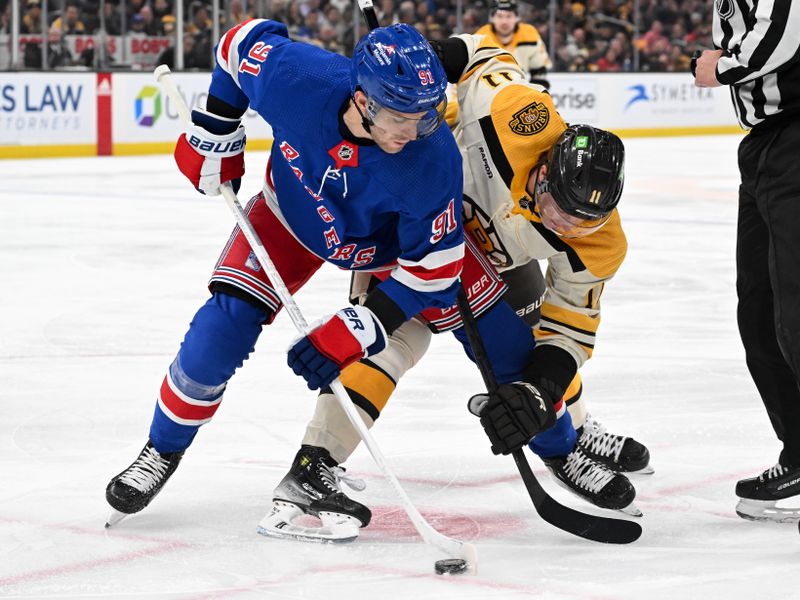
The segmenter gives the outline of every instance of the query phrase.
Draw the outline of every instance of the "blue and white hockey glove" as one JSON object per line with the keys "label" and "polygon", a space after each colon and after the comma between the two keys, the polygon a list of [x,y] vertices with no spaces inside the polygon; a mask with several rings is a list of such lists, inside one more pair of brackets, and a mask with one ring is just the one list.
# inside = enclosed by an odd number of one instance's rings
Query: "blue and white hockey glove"
{"label": "blue and white hockey glove", "polygon": [[375,355],[385,348],[387,336],[382,324],[368,308],[359,305],[345,308],[327,318],[322,320],[320,325],[294,343],[288,353],[288,364],[296,374],[302,376],[310,389],[321,389],[330,385],[344,368],[362,358]]}
{"label": "blue and white hockey glove", "polygon": [[493,454],[509,454],[527,444],[537,434],[552,427],[556,420],[556,413],[552,402],[546,393],[530,383],[516,382],[511,384],[501,384],[495,393],[491,394],[484,393],[473,396],[468,403],[468,408],[472,414],[480,417],[480,421],[490,442]]}
{"label": "blue and white hockey glove", "polygon": [[219,195],[221,184],[230,180],[234,191],[238,191],[244,171],[244,162],[243,157],[246,141],[245,131],[239,119],[231,119],[215,115],[201,108],[195,108],[192,112],[192,123],[177,141],[174,156],[179,169],[191,182],[199,192],[209,195]]}

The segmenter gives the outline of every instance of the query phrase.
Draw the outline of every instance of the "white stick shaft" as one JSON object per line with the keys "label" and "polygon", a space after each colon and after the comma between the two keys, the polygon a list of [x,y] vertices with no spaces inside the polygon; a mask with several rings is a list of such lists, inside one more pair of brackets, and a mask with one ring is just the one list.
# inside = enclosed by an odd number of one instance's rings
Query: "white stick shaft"
{"label": "white stick shaft", "polygon": [[154,75],[157,81],[162,87],[173,104],[175,104],[177,110],[182,121],[187,124],[191,123],[191,113],[177,87],[171,77],[171,71],[167,65],[159,65],[154,71]]}
{"label": "white stick shaft", "polygon": [[[373,437],[361,418],[338,377],[331,385],[333,393],[370,452],[374,460],[397,494],[405,511],[424,541],[453,557],[465,559],[468,563],[470,572],[475,573],[477,566],[477,550],[473,545],[445,536],[433,528],[418,511],[397,479]],[[228,182],[221,186],[222,194],[241,229],[298,331],[304,335],[309,332],[306,320],[283,281],[239,202],[237,196]],[[175,105],[181,117],[185,122],[190,123],[190,112],[178,90],[171,78],[169,68],[162,64],[154,72],[157,80]]]}

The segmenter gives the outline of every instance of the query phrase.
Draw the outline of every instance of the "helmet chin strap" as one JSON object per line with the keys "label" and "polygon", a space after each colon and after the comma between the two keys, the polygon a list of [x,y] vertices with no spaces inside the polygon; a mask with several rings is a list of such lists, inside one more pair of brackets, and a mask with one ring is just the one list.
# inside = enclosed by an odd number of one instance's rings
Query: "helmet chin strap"
{"label": "helmet chin strap", "polygon": [[526,191],[530,193],[531,197],[535,203],[540,193],[549,191],[549,186],[546,178],[543,184],[539,182],[539,175],[542,166],[547,163],[540,161],[531,170],[528,178],[529,182],[531,175],[534,175],[534,183],[533,190],[528,190],[526,186]]}
{"label": "helmet chin strap", "polygon": [[371,128],[375,123],[365,115],[360,108],[356,100],[354,95],[351,95],[351,99],[355,107],[361,118],[361,124],[367,133],[371,133]]}

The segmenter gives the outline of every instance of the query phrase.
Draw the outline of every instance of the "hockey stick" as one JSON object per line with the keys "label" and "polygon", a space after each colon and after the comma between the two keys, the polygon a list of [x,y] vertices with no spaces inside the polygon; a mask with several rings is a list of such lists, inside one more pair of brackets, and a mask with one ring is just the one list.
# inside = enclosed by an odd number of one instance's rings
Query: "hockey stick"
{"label": "hockey stick", "polygon": [[[522,449],[517,449],[512,455],[531,499],[538,514],[547,522],[556,527],[574,535],[597,542],[616,544],[625,544],[632,543],[640,537],[643,528],[637,523],[620,519],[592,515],[564,506],[551,497],[542,487],[533,473]],[[484,347],[476,321],[463,288],[460,286],[458,293],[458,305],[464,329],[475,357],[475,361],[489,393],[496,392],[498,385]]]}
{"label": "hockey stick", "polygon": [[[574,535],[598,542],[624,544],[631,543],[640,537],[642,530],[640,525],[626,520],[589,515],[562,505],[547,494],[534,475],[522,450],[518,450],[512,453],[521,476],[538,514],[547,522]],[[489,361],[485,351],[475,319],[463,288],[459,288],[458,303],[463,323],[479,369],[490,394],[497,389],[497,384]],[[370,30],[379,26],[372,0],[356,0]]]}
{"label": "hockey stick", "polygon": [[359,7],[365,19],[367,25],[370,30],[379,27],[379,23],[372,0],[358,0]]}
{"label": "hockey stick", "polygon": [[[450,556],[466,561],[466,571],[472,574],[477,573],[477,549],[471,544],[445,536],[433,528],[418,511],[390,468],[383,454],[361,418],[338,377],[330,386],[336,398],[354,427],[358,432],[376,463],[400,499],[402,506],[420,535],[426,543],[435,547]],[[239,202],[237,197],[230,184],[226,182],[221,187],[223,196],[252,249],[266,273],[297,330],[306,336],[310,330],[303,315],[283,281]],[[159,65],[154,72],[155,77],[176,107],[181,119],[187,124],[191,124],[191,115],[187,106],[171,77],[170,69],[165,65]]]}

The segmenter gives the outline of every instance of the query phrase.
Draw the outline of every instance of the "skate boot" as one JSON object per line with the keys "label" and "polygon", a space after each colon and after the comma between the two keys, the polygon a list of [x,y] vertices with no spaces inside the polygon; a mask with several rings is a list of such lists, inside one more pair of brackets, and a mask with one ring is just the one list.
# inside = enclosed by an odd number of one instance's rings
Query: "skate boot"
{"label": "skate boot", "polygon": [[576,444],[572,452],[565,456],[543,458],[544,462],[559,484],[598,507],[621,511],[632,516],[643,516],[633,502],[636,494],[634,487],[624,475],[616,473],[587,455],[580,444]]}
{"label": "skate boot", "polygon": [[[360,527],[368,526],[372,513],[367,507],[351,499],[340,490],[340,483],[345,483],[354,490],[361,491],[366,487],[363,481],[345,475],[345,469],[339,466],[326,449],[304,444],[296,456],[288,474],[283,478],[273,493],[273,506],[271,512],[259,523],[258,532],[268,536],[316,542],[351,542],[358,536]],[[304,526],[292,522],[304,514],[316,517],[323,523],[321,527]]]}
{"label": "skate boot", "polygon": [[183,451],[179,452],[159,454],[149,440],[135,461],[126,469],[111,480],[106,489],[106,499],[114,510],[106,523],[106,528],[116,524],[126,516],[140,511],[148,505],[159,492],[178,466],[183,455]]}
{"label": "skate boot", "polygon": [[609,433],[601,423],[587,413],[583,427],[577,429],[579,437],[578,443],[582,446],[587,455],[614,471],[628,473],[651,474],[655,471],[649,464],[650,455],[648,449],[642,444],[632,438]]}
{"label": "skate boot", "polygon": [[[800,521],[800,467],[785,467],[778,463],[758,476],[738,481],[736,487],[736,494],[740,499],[736,508],[736,513],[741,517],[748,520],[782,522],[791,522]],[[798,508],[785,508],[776,506],[777,501],[793,498]]]}

